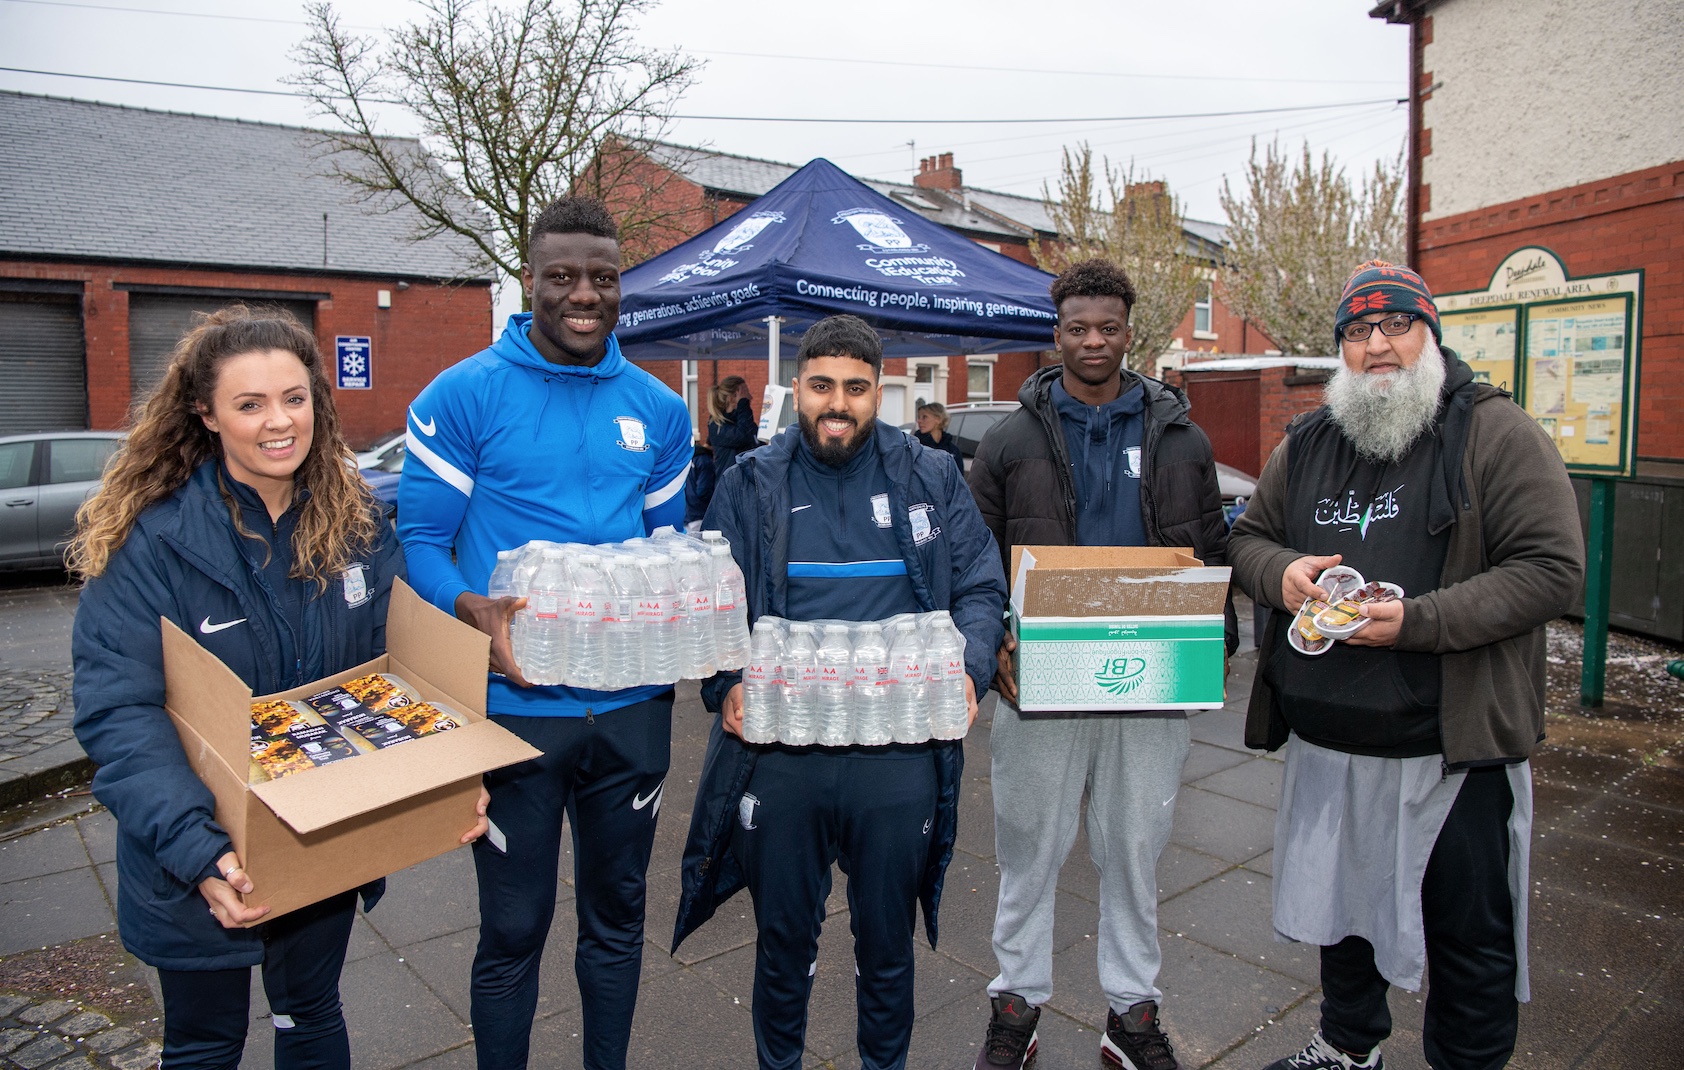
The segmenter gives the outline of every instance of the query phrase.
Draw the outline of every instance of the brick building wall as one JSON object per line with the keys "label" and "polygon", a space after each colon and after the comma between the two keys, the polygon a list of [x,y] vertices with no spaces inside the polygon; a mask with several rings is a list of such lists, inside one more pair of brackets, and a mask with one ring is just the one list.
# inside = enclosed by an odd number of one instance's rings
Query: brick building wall
{"label": "brick building wall", "polygon": [[1219,279],[1214,285],[1211,304],[1211,330],[1207,332],[1196,332],[1196,310],[1190,310],[1174,331],[1172,337],[1180,341],[1181,349],[1226,354],[1261,354],[1278,351],[1279,346],[1257,326],[1234,312],[1225,302],[1222,285]]}
{"label": "brick building wall", "polygon": [[[488,282],[451,284],[412,280],[407,289],[398,289],[398,279],[171,267],[0,260],[0,278],[81,282],[91,429],[118,429],[125,424],[130,406],[129,292],[121,286],[179,287],[221,292],[214,299],[232,302],[242,298],[227,291],[244,291],[279,296],[290,293],[330,295],[316,302],[315,333],[325,359],[332,362],[336,335],[370,336],[373,355],[373,382],[370,390],[334,390],[345,438],[356,446],[404,426],[406,406],[441,370],[484,348],[491,335],[492,299]],[[376,308],[376,291],[391,290],[392,308]]]}
{"label": "brick building wall", "polygon": [[1423,222],[1418,239],[1418,268],[1434,292],[1452,293],[1486,288],[1497,265],[1511,252],[1526,245],[1540,245],[1556,253],[1571,277],[1644,270],[1641,322],[1641,373],[1636,451],[1641,460],[1684,462],[1684,373],[1684,160]]}

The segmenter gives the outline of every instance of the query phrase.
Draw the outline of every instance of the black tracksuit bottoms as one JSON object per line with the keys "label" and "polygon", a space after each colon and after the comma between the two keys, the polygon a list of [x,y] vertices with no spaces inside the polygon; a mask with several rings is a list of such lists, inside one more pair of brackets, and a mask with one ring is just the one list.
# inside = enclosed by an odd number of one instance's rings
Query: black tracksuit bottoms
{"label": "black tracksuit bottoms", "polygon": [[647,871],[669,763],[673,693],[586,718],[495,715],[492,719],[543,752],[543,757],[485,774],[491,801],[487,813],[504,845],[499,849],[490,834],[473,843],[482,924],[471,977],[471,1014],[479,1070],[519,1070],[528,1064],[532,1021],[539,997],[540,959],[555,911],[563,814],[572,837],[578,932],[574,959],[585,1070],[625,1069],[641,968]]}
{"label": "black tracksuit bottoms", "polygon": [[847,890],[856,970],[857,1044],[863,1070],[901,1070],[905,1065],[914,1017],[914,942],[920,885],[927,864],[937,799],[935,756],[928,745],[849,749],[769,747],[758,759],[738,813],[731,844],[754,902],[758,935],[752,1010],[759,1070],[792,1070],[801,1066],[810,994],[834,861],[848,878]]}
{"label": "black tracksuit bottoms", "polygon": [[[1427,996],[1423,1034],[1424,1054],[1433,1070],[1494,1070],[1507,1064],[1515,1044],[1518,1023],[1513,908],[1508,882],[1509,842],[1507,826],[1514,800],[1504,767],[1470,770],[1436,841],[1423,878],[1422,907],[1427,959]],[[1321,950],[1322,1005],[1321,1028],[1325,1040],[1344,1051],[1366,1053],[1391,1035],[1392,1022],[1387,1002],[1388,985],[1375,966],[1372,944],[1354,935]]]}
{"label": "black tracksuit bottoms", "polygon": [[[264,947],[261,977],[275,1027],[273,1065],[279,1070],[349,1070],[351,1064],[348,1035],[340,1000],[339,981],[355,916],[357,892],[344,892],[259,925]],[[250,968],[205,971],[157,970],[164,1004],[164,1040],[161,1066],[166,1070],[235,1070],[241,1064],[250,1024]]]}

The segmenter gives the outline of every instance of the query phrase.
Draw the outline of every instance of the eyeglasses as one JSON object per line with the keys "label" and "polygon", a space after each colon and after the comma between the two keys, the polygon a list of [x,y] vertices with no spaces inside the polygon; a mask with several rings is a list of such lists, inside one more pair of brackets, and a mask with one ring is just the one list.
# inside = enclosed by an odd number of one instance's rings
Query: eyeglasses
{"label": "eyeglasses", "polygon": [[1338,334],[1344,341],[1353,343],[1366,341],[1377,326],[1384,336],[1399,336],[1408,332],[1415,322],[1424,318],[1422,314],[1406,313],[1397,313],[1388,316],[1377,323],[1357,321],[1346,324],[1338,330]]}

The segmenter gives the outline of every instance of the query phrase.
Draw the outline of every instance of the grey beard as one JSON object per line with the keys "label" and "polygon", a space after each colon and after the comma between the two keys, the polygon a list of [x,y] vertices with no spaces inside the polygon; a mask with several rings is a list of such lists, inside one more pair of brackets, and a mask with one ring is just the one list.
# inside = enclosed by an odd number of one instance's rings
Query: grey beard
{"label": "grey beard", "polygon": [[1379,462],[1397,462],[1435,421],[1446,370],[1443,354],[1429,335],[1414,366],[1386,375],[1352,372],[1342,365],[1325,387],[1324,399],[1333,420],[1364,459]]}

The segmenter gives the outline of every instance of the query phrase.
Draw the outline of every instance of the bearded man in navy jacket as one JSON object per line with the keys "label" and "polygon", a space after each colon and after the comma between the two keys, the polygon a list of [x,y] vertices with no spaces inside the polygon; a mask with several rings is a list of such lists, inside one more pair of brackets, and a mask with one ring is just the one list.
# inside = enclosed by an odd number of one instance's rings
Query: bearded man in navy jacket
{"label": "bearded man in navy jacket", "polygon": [[[871,747],[752,745],[741,742],[742,690],[739,673],[721,673],[703,687],[704,702],[722,716],[713,728],[687,844],[675,946],[743,885],[753,896],[758,932],[752,1012],[760,1070],[787,1070],[801,1065],[808,1005],[833,861],[846,873],[855,951],[859,1051],[863,1070],[904,1068],[913,1024],[913,941],[919,900],[933,947],[942,878],[953,847],[962,749],[960,740]],[[952,460],[878,420],[882,343],[864,320],[844,314],[816,322],[802,340],[795,391],[800,432],[783,431],[769,445],[744,455],[722,476],[704,525],[724,532],[747,579],[749,616],[873,621],[904,613],[948,610],[966,643],[967,699],[971,720],[993,674],[1006,590],[999,552]]]}

